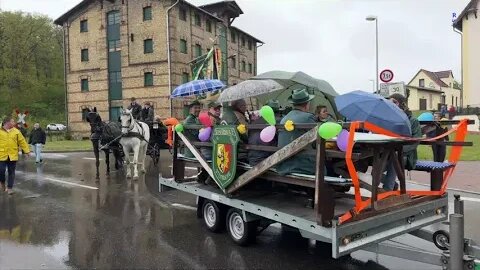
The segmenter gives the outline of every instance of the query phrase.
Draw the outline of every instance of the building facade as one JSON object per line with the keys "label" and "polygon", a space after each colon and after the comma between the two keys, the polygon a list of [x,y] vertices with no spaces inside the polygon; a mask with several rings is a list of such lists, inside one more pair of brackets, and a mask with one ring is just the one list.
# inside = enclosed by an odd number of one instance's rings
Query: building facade
{"label": "building facade", "polygon": [[455,84],[455,80],[451,70],[435,72],[428,71],[422,68],[407,85],[408,101],[408,107],[412,110],[440,110],[442,105],[447,105],[447,109],[451,106],[457,107],[460,106],[460,97],[461,92]]}
{"label": "building facade", "polygon": [[96,107],[103,120],[117,120],[122,108],[127,108],[131,97],[136,97],[140,103],[152,102],[156,114],[164,118],[171,116],[182,118],[183,101],[171,101],[169,97],[175,87],[192,79],[191,64],[192,60],[207,53],[214,46],[219,47],[222,53],[224,75],[221,79],[227,84],[231,85],[256,75],[257,65],[257,49],[261,41],[249,34],[231,25],[234,19],[244,13],[233,0],[198,7],[181,0],[85,0],[56,20],[55,23],[62,26],[64,31],[64,44],[68,117],[68,124],[71,132],[85,135],[89,134],[89,126],[84,119],[87,108]]}
{"label": "building facade", "polygon": [[478,78],[480,74],[480,52],[479,48],[480,44],[480,0],[471,0],[455,21],[453,27],[462,33],[462,74],[463,96],[463,107],[480,107],[480,82]]}

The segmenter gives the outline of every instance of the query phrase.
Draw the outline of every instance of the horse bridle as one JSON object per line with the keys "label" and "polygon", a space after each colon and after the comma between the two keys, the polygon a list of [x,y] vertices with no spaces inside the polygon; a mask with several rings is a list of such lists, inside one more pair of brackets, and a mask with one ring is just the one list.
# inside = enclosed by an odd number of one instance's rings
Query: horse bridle
{"label": "horse bridle", "polygon": [[143,137],[145,136],[144,131],[142,126],[138,124],[138,122],[133,117],[131,113],[129,114],[125,114],[130,116],[130,125],[128,126],[123,126],[122,124],[122,128],[126,128],[129,134],[134,128],[137,124],[142,131],[142,134],[139,134]]}

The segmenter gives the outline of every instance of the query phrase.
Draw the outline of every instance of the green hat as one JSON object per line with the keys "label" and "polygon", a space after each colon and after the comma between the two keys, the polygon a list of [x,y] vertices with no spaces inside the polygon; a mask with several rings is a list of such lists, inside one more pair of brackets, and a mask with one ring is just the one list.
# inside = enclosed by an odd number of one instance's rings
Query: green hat
{"label": "green hat", "polygon": [[273,110],[274,112],[278,112],[280,107],[279,102],[278,100],[274,99],[270,99],[270,101],[269,99],[265,105],[268,106],[270,106]]}
{"label": "green hat", "polygon": [[301,88],[303,89],[297,89],[292,91],[292,95],[288,98],[288,101],[294,105],[302,104],[307,102],[313,99],[315,96],[308,93],[306,88]]}
{"label": "green hat", "polygon": [[201,105],[201,103],[197,100],[194,101],[190,104],[187,106],[190,108],[196,105],[202,106]]}
{"label": "green hat", "polygon": [[213,108],[222,107],[222,106],[221,104],[216,102],[217,101],[212,101],[208,103],[208,108]]}

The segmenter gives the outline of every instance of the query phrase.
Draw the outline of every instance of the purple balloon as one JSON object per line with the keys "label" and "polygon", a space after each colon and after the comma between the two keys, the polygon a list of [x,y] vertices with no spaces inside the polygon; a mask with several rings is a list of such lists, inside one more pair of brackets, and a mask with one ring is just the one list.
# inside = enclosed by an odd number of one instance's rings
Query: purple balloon
{"label": "purple balloon", "polygon": [[272,141],[274,138],[276,133],[276,129],[275,126],[268,126],[262,130],[260,134],[260,138],[262,141],[263,142],[267,143]]}
{"label": "purple balloon", "polygon": [[340,150],[345,152],[347,149],[349,136],[349,132],[346,130],[342,130],[338,136],[337,137],[337,146]]}
{"label": "purple balloon", "polygon": [[200,141],[205,142],[209,140],[212,131],[212,127],[208,127],[206,128],[200,129],[198,137]]}

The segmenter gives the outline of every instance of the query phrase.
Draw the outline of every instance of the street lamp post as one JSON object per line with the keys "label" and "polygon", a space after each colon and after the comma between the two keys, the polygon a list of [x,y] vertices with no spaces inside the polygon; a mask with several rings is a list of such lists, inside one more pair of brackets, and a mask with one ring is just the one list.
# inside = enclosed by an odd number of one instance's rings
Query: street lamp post
{"label": "street lamp post", "polygon": [[375,80],[373,79],[368,80],[372,82],[372,89],[373,91],[371,92],[375,93]]}
{"label": "street lamp post", "polygon": [[376,74],[375,79],[377,83],[376,93],[377,92],[379,91],[379,66],[378,47],[378,19],[376,16],[370,15],[371,16],[367,16],[366,19],[368,21],[375,21],[376,33]]}

